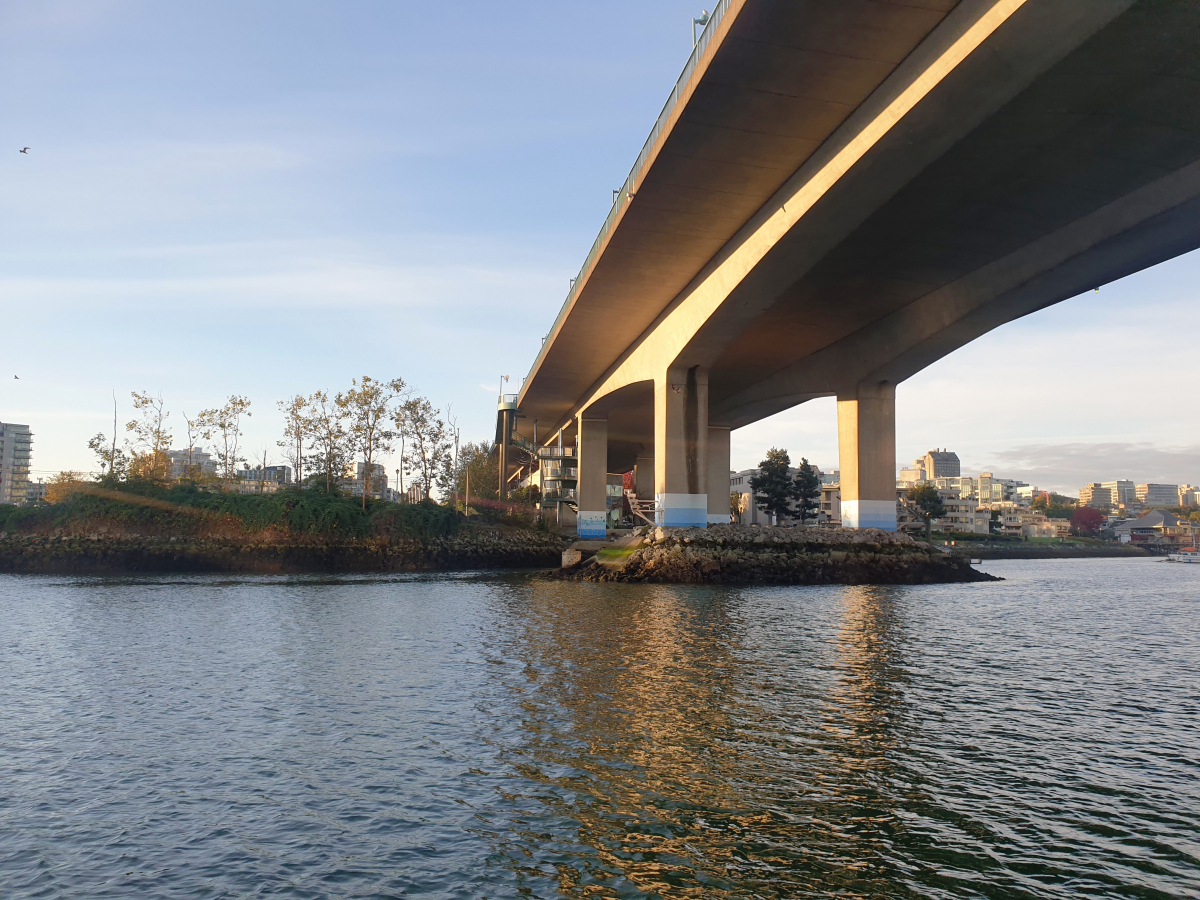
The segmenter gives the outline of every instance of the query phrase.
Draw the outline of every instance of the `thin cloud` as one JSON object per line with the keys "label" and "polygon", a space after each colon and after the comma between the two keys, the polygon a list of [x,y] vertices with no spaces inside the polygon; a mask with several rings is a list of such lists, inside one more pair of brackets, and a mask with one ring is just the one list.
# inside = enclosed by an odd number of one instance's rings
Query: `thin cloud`
{"label": "thin cloud", "polygon": [[1004,477],[1017,478],[1042,487],[1073,494],[1087,482],[1126,479],[1141,483],[1150,482],[1177,484],[1200,481],[1200,444],[1173,447],[1147,442],[1105,442],[1096,443],[1029,444],[994,453],[988,462],[971,467],[986,471],[991,470]]}

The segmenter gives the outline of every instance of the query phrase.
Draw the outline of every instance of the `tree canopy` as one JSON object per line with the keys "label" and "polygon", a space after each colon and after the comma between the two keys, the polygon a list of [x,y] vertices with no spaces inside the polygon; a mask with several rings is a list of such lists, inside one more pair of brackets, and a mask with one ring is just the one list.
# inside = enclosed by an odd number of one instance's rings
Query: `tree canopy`
{"label": "tree canopy", "polygon": [[775,516],[777,521],[791,513],[790,502],[796,498],[796,484],[789,475],[790,459],[788,452],[782,449],[772,448],[766,453],[766,458],[759,463],[759,473],[750,479],[750,485],[756,505],[767,513]]}
{"label": "tree canopy", "polygon": [[921,518],[925,524],[926,537],[930,536],[932,519],[941,518],[946,515],[946,509],[941,496],[935,485],[929,482],[925,482],[915,485],[909,489],[906,496],[909,505]]}
{"label": "tree canopy", "polygon": [[821,483],[815,469],[811,466],[806,458],[802,458],[801,464],[795,478],[794,489],[794,495],[796,499],[796,514],[803,525],[811,519],[815,521],[819,513],[820,503]]}

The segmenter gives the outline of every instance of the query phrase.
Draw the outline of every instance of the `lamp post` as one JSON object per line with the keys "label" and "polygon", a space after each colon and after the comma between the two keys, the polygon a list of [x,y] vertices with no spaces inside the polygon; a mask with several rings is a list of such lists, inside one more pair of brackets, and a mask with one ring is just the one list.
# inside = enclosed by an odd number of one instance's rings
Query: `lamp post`
{"label": "lamp post", "polygon": [[702,28],[707,25],[710,17],[708,11],[702,10],[701,16],[692,19],[693,47],[695,47],[698,41],[698,37],[696,31],[696,27],[698,24]]}

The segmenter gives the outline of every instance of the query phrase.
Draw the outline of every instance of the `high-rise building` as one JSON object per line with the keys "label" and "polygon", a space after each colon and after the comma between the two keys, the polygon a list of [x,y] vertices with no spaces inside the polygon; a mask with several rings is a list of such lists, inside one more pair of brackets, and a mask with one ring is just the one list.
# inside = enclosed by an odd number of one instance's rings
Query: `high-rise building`
{"label": "high-rise building", "polygon": [[1176,507],[1179,502],[1179,486],[1172,484],[1148,484],[1135,485],[1136,499],[1147,506],[1154,507]]}
{"label": "high-rise building", "polygon": [[1126,480],[1118,480],[1101,483],[1102,486],[1110,491],[1111,502],[1113,506],[1126,505],[1135,502],[1137,498],[1135,485],[1132,481]]}
{"label": "high-rise building", "polygon": [[1107,509],[1113,505],[1111,491],[1100,483],[1090,483],[1080,488],[1079,507],[1090,507],[1100,509]]}
{"label": "high-rise building", "polygon": [[32,434],[28,425],[0,423],[0,504],[11,504],[24,505],[27,499],[32,441]]}
{"label": "high-rise building", "polygon": [[960,461],[956,453],[948,451],[944,449],[940,450],[929,450],[921,462],[927,480],[946,477],[956,478],[961,476],[961,468]]}

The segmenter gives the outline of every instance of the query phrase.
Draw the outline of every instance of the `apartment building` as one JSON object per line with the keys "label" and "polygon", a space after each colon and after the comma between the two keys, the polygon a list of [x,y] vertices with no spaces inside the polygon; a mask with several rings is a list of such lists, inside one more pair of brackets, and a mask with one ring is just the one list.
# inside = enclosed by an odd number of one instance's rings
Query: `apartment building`
{"label": "apartment building", "polygon": [[943,448],[942,450],[931,450],[926,453],[923,459],[923,465],[928,480],[942,477],[961,477],[961,465],[957,454]]}
{"label": "apartment building", "polygon": [[32,433],[28,425],[8,423],[0,423],[0,504],[24,505],[27,501],[32,442]]}
{"label": "apartment building", "polygon": [[1111,491],[1101,483],[1089,483],[1080,488],[1079,497],[1079,506],[1100,509],[1108,509],[1113,505]]}
{"label": "apartment building", "polygon": [[1134,503],[1137,499],[1135,483],[1128,480],[1118,480],[1101,483],[1101,486],[1109,491],[1112,506],[1122,506]]}
{"label": "apartment building", "polygon": [[[379,464],[372,464],[370,479],[370,497],[376,499],[383,499],[387,496],[388,488],[388,479],[385,467]],[[364,490],[364,484],[366,469],[365,463],[359,461],[356,465],[356,476],[351,479],[347,478],[340,481],[340,488],[351,496],[362,497]],[[276,468],[288,468],[290,481],[290,467],[272,467]]]}
{"label": "apartment building", "polygon": [[217,462],[208,452],[193,448],[178,450],[171,450],[165,451],[169,461],[168,472],[168,480],[178,480],[190,475],[215,476],[217,472]]}
{"label": "apartment building", "polygon": [[[734,517],[735,522],[745,525],[772,525],[771,515],[765,512],[755,504],[750,484],[751,479],[759,475],[758,467],[730,473],[730,493],[740,495],[737,501],[738,512]],[[837,487],[837,483],[830,484],[829,476],[824,475],[818,467],[813,464],[812,468],[822,486],[822,501],[824,501],[826,488]],[[788,469],[788,475],[793,481],[798,473],[798,468],[793,467]],[[776,524],[797,524],[798,520],[789,518]],[[837,515],[840,522],[840,502]],[[789,504],[794,508],[795,504]]]}
{"label": "apartment building", "polygon": [[1136,485],[1135,492],[1137,501],[1148,507],[1173,507],[1179,505],[1179,486],[1172,484],[1152,484],[1148,483]]}

